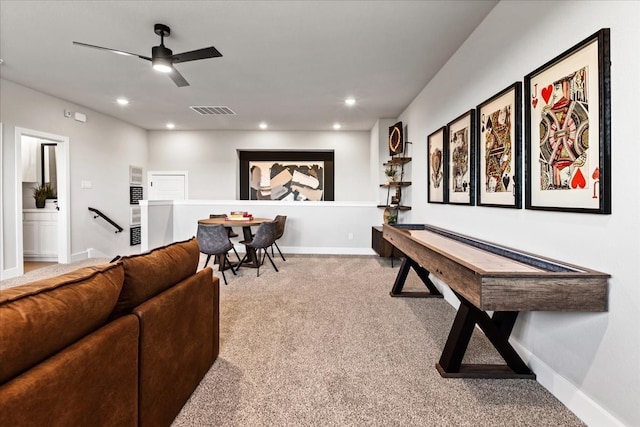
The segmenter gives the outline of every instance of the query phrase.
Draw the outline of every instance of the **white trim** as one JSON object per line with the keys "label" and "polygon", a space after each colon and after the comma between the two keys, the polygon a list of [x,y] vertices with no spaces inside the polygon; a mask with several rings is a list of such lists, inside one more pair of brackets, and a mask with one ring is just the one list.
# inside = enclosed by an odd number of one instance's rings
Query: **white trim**
{"label": "white trim", "polygon": [[69,137],[23,128],[16,127],[14,133],[15,137],[15,168],[16,172],[15,197],[16,221],[15,220],[16,259],[18,275],[24,274],[23,264],[24,258],[23,252],[22,191],[22,180],[20,171],[22,170],[22,160],[21,139],[23,135],[56,142],[58,148],[56,157],[58,174],[58,206],[60,210],[58,216],[58,262],[65,264],[70,262],[70,187],[69,170],[70,166],[69,155]]}
{"label": "white trim", "polygon": [[536,375],[536,380],[570,410],[584,422],[591,427],[625,427],[624,423],[617,419],[609,412],[584,393],[576,386],[556,372],[541,360],[534,355],[515,339],[512,337],[509,341],[529,367]]}

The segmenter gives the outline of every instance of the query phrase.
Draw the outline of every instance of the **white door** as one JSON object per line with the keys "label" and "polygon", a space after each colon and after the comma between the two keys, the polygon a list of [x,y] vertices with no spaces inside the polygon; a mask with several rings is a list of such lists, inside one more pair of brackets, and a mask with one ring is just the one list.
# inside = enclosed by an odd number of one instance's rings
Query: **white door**
{"label": "white door", "polygon": [[167,172],[160,171],[156,172],[148,172],[148,200],[184,200],[188,198],[188,186],[187,171]]}

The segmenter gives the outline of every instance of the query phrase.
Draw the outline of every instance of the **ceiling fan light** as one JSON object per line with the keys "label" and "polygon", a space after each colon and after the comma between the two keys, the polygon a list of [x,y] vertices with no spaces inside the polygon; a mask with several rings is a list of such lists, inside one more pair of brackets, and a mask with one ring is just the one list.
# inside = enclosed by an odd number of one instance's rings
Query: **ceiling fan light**
{"label": "ceiling fan light", "polygon": [[160,57],[158,58],[153,58],[152,63],[153,69],[160,72],[167,73],[171,72],[173,69],[172,63],[166,58],[162,58]]}

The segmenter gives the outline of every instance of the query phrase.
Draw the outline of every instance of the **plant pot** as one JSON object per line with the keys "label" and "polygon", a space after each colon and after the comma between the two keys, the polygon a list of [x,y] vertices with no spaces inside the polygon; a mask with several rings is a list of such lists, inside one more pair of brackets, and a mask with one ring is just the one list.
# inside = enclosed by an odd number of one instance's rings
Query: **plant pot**
{"label": "plant pot", "polygon": [[35,204],[36,208],[44,208],[46,203],[46,199],[35,199]]}

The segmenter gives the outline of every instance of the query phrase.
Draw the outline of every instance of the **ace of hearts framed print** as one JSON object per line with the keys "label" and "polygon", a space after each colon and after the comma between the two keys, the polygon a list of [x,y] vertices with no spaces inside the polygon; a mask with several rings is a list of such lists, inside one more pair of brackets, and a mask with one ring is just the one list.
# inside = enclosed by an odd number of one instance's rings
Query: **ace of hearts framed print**
{"label": "ace of hearts framed print", "polygon": [[525,162],[526,174],[525,209],[532,209],[586,213],[611,214],[611,169],[610,55],[610,31],[605,27],[524,77],[525,99]]}

